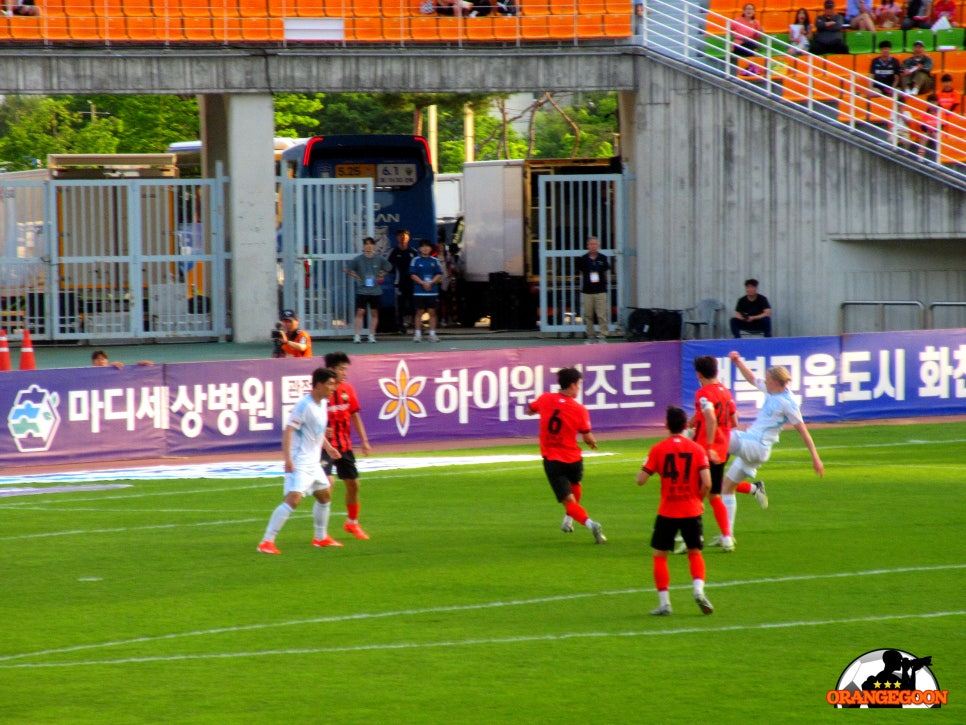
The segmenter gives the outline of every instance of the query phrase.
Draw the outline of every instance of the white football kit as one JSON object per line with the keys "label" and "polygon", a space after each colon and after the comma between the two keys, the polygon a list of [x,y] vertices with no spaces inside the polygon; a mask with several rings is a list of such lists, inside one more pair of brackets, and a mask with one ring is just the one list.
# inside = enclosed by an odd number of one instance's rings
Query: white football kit
{"label": "white football kit", "polygon": [[735,456],[726,475],[731,481],[740,481],[746,478],[752,479],[756,476],[757,468],[769,458],[773,444],[778,441],[782,428],[787,424],[797,425],[803,422],[800,407],[793,394],[787,390],[781,393],[768,393],[764,379],[756,378],[755,387],[765,394],[765,400],[754,421],[749,428],[743,431],[732,430],[729,445],[729,453]]}

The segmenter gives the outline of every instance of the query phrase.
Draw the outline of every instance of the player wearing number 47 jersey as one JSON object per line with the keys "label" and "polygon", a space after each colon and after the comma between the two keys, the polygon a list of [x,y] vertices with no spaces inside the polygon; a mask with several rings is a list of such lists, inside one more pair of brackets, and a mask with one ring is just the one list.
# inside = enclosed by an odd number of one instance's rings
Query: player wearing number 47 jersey
{"label": "player wearing number 47 jersey", "polygon": [[714,611],[704,592],[706,567],[702,554],[703,542],[702,516],[704,499],[711,488],[708,457],[703,447],[682,435],[688,419],[685,410],[669,405],[666,415],[666,426],[671,436],[653,446],[637,477],[637,485],[644,485],[651,475],[659,475],[661,488],[659,506],[651,540],[653,552],[653,574],[659,598],[659,606],[650,613],[659,616],[671,615],[668,556],[673,547],[676,534],[680,531],[686,544],[695,601],[704,614],[710,614]]}
{"label": "player wearing number 47 jersey", "polygon": [[588,528],[599,545],[607,542],[600,523],[593,521],[580,504],[583,469],[582,452],[576,441],[577,434],[581,434],[583,442],[594,449],[598,446],[592,433],[589,413],[585,407],[576,400],[580,390],[582,375],[576,368],[570,367],[558,370],[558,384],[560,391],[556,393],[545,393],[529,404],[528,413],[540,415],[540,448],[547,477],[557,499],[564,506],[566,513],[561,526],[564,532],[572,532],[574,520]]}

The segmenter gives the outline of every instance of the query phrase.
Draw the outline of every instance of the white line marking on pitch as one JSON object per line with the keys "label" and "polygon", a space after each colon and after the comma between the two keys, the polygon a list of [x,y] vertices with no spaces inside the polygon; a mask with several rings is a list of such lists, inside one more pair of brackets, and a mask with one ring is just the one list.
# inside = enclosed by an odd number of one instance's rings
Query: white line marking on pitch
{"label": "white line marking on pitch", "polygon": [[[76,652],[192,637],[199,637],[246,631],[327,623],[454,612],[539,604],[604,596],[616,596],[650,592],[653,588],[628,588],[630,589],[560,595],[527,599],[445,606],[371,613],[361,613],[277,622],[235,626],[136,638],[0,656],[0,669],[19,665],[1,664],[20,659]],[[711,589],[718,588],[863,576],[892,575],[904,573],[916,573],[966,568],[966,563],[923,567],[908,567],[812,575],[798,575],[716,583]],[[690,583],[671,587],[673,589],[690,589]],[[764,629],[772,625],[755,625]],[[877,621],[870,620],[841,620],[846,621]],[[343,651],[334,649],[317,651]],[[961,614],[964,612],[953,612],[947,614]],[[694,631],[709,631],[702,629]]]}
{"label": "white line marking on pitch", "polygon": [[617,632],[595,632],[537,635],[500,638],[453,640],[421,643],[407,642],[336,647],[305,648],[227,653],[213,653],[133,657],[109,660],[57,663],[21,663],[5,665],[0,664],[0,669],[29,668],[56,668],[90,666],[118,665],[159,662],[209,660],[314,654],[474,646],[478,645],[511,644],[544,641],[559,641],[598,638],[662,636],[688,634],[714,634],[726,632],[797,628],[847,624],[941,618],[966,615],[966,609],[940,612],[899,614],[837,619],[765,623],[716,627],[690,627],[667,630],[652,630]]}

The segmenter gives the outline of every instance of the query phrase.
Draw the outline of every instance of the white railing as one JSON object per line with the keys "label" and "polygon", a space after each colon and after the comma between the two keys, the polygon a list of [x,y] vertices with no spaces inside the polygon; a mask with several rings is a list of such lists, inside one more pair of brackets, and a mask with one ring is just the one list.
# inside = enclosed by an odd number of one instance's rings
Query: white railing
{"label": "white railing", "polygon": [[[870,77],[822,57],[804,52],[773,36],[763,35],[758,50],[745,57],[735,54],[730,18],[708,11],[698,4],[684,0],[649,0],[640,28],[641,39],[645,47],[741,87],[749,94],[765,96],[784,105],[791,113],[802,114],[889,152],[898,162],[938,170],[958,187],[966,189],[966,116],[946,111],[915,96],[896,90],[891,96],[873,89]],[[923,130],[922,118],[924,114],[932,117],[936,130],[931,135]]]}

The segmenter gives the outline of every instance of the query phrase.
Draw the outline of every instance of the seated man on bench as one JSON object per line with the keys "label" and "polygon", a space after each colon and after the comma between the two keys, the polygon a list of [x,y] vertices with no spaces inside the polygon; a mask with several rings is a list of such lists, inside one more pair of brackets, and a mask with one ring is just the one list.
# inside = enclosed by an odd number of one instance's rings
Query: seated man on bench
{"label": "seated man on bench", "polygon": [[740,338],[743,331],[753,334],[762,334],[766,337],[772,337],[771,315],[772,311],[766,296],[758,294],[758,280],[752,278],[745,281],[746,294],[737,301],[735,311],[730,321],[731,332],[734,338]]}

